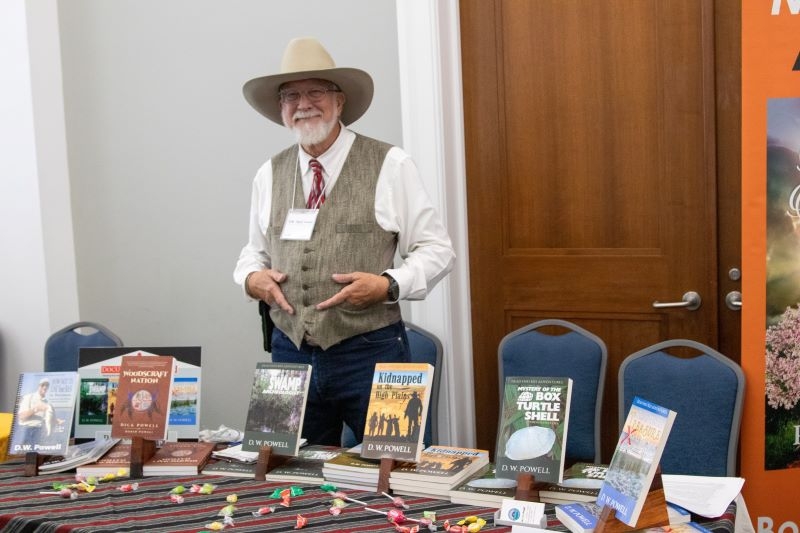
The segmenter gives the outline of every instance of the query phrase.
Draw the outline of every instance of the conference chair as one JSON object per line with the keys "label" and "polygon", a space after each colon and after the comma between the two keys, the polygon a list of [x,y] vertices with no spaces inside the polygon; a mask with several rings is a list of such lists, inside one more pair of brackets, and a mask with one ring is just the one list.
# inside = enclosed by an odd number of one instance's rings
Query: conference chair
{"label": "conference chair", "polygon": [[627,356],[619,368],[619,410],[620,432],[634,396],[638,396],[672,410],[677,413],[661,459],[662,473],[669,474],[720,476],[735,476],[737,452],[744,396],[745,378],[739,365],[715,350],[701,343],[684,339],[676,339],[658,343]]}
{"label": "conference chair", "polygon": [[569,321],[557,319],[547,319],[531,323],[506,335],[500,342],[498,350],[500,405],[506,376],[570,377],[573,381],[566,449],[567,462],[582,461],[596,463],[601,463],[600,428],[601,411],[607,362],[607,349],[605,343],[596,335]]}
{"label": "conference chair", "polygon": [[50,335],[45,344],[44,351],[44,371],[77,371],[79,365],[78,360],[80,347],[114,347],[123,346],[122,340],[115,334],[103,325],[93,322],[80,321],[69,325]]}
{"label": "conference chair", "polygon": [[[411,353],[411,362],[431,364],[435,369],[429,402],[427,420],[423,440],[425,447],[439,443],[438,420],[438,401],[443,365],[443,347],[441,341],[432,333],[420,327],[406,321],[405,325]],[[345,424],[343,428],[342,441],[342,446],[351,447],[357,444],[353,431]]]}

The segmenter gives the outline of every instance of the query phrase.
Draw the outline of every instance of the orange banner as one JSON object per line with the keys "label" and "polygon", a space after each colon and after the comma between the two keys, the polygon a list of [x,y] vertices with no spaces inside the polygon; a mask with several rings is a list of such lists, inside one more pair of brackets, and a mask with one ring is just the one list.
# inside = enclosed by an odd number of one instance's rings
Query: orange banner
{"label": "orange banner", "polygon": [[[800,185],[800,168],[793,176],[793,167],[800,167],[796,154],[800,151],[800,0],[742,0],[742,251],[743,255],[742,364],[747,380],[741,443],[741,472],[745,480],[744,497],[757,532],[797,533],[800,529],[800,415],[795,417],[793,411],[800,412],[790,391],[792,385],[785,378],[792,375],[778,350],[785,350],[787,323],[795,318],[800,302],[800,263],[789,260],[794,253],[800,258],[800,231],[795,248],[791,228],[794,221],[790,206],[794,179]],[[767,374],[768,356],[771,369],[784,367],[781,375]],[[798,275],[781,269],[782,265],[792,265]],[[768,173],[772,177],[769,184],[781,190],[768,190]],[[782,164],[783,175],[774,169]],[[769,325],[771,342],[766,343]],[[791,132],[793,126],[797,128],[798,136]],[[800,365],[795,376],[800,381]]]}

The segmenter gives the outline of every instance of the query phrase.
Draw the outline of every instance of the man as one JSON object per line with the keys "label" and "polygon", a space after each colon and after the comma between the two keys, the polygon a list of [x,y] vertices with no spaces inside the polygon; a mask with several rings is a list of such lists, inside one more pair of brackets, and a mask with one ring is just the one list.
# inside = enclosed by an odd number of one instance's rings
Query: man
{"label": "man", "polygon": [[53,408],[46,398],[50,384],[48,378],[42,378],[39,382],[36,390],[24,395],[20,402],[18,410],[19,425],[23,428],[22,442],[28,444],[42,444],[42,439],[50,435],[52,431],[54,422],[56,422]]}
{"label": "man", "polygon": [[[451,270],[455,256],[448,234],[424,188],[412,159],[401,149],[353,132],[346,127],[365,113],[373,97],[373,79],[360,69],[336,67],[332,58],[316,39],[302,38],[291,41],[285,50],[280,73],[250,80],[242,87],[246,101],[270,120],[293,131],[298,143],[271,158],[259,170],[253,182],[248,243],[242,249],[234,274],[234,281],[242,286],[247,296],[263,302],[276,329],[265,328],[265,346],[271,341],[272,361],[312,364],[312,376],[302,435],[312,444],[339,445],[343,421],[352,429],[358,442],[362,439],[374,367],[377,362],[408,362],[408,344],[397,301],[421,299]],[[403,260],[399,267],[392,266],[396,251]]]}

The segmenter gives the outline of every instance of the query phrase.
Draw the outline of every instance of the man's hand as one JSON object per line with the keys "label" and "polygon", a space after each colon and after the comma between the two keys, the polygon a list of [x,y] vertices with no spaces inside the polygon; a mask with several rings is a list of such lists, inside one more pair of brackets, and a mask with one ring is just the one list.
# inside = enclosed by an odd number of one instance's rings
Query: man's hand
{"label": "man's hand", "polygon": [[316,309],[321,310],[327,309],[346,302],[357,308],[365,308],[371,305],[386,301],[389,283],[386,277],[369,273],[359,272],[354,272],[347,274],[333,274],[332,279],[336,282],[344,285],[340,291],[329,299],[317,304]]}
{"label": "man's hand", "polygon": [[284,296],[280,284],[284,282],[287,278],[287,274],[271,269],[265,269],[253,273],[248,276],[246,280],[246,290],[248,294],[263,301],[271,306],[275,304],[290,315],[295,313],[293,309]]}

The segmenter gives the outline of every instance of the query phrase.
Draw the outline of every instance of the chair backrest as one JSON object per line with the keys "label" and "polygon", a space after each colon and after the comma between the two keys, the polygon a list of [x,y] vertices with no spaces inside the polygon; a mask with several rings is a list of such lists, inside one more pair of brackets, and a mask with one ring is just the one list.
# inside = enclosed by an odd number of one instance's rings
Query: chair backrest
{"label": "chair backrest", "polygon": [[[429,401],[427,421],[423,440],[425,447],[438,443],[438,401],[441,378],[443,367],[443,349],[441,341],[432,333],[418,326],[405,322],[411,357],[411,362],[422,362],[431,364],[435,369],[433,382]],[[351,428],[344,423],[341,441],[343,447],[351,447],[357,444],[355,436]]]}
{"label": "chair backrest", "polygon": [[[635,395],[675,411],[677,415],[661,458],[662,472],[668,474],[723,476],[734,476],[736,472],[736,461],[744,392],[745,378],[738,364],[708,346],[691,340],[675,339],[655,344],[626,357],[619,368],[619,410],[620,430]],[[671,354],[666,350],[686,347],[679,356]],[[695,357],[687,357],[685,352],[700,352]]]}
{"label": "chair backrest", "polygon": [[[80,347],[106,347],[123,346],[121,339],[115,334],[102,325],[92,322],[79,322],[69,325],[55,332],[47,339],[44,349],[44,371],[78,371],[78,360]],[[79,331],[83,329],[92,331]]]}
{"label": "chair backrest", "polygon": [[[548,319],[535,322],[507,334],[499,343],[498,356],[501,403],[506,376],[570,377],[573,381],[566,449],[566,458],[571,461],[601,462],[600,423],[607,359],[607,347],[599,337],[569,321],[554,319]],[[566,333],[550,334],[551,326],[566,329]],[[547,327],[547,332],[539,330]]]}

